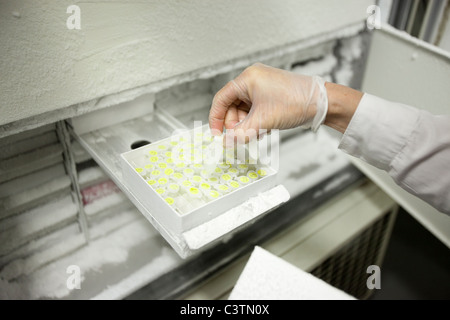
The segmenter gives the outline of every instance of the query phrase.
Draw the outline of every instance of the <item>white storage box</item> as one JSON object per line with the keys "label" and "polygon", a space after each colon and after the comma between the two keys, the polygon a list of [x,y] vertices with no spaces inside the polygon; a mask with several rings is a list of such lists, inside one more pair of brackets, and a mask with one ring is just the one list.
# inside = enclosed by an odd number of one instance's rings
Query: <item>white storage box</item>
{"label": "white storage box", "polygon": [[269,165],[260,165],[256,159],[248,159],[248,151],[244,153],[222,148],[222,140],[211,136],[207,125],[192,130],[183,132],[125,153],[121,154],[123,174],[123,178],[130,189],[158,222],[172,232],[179,234],[198,226],[241,204],[252,197],[275,186],[277,170]]}

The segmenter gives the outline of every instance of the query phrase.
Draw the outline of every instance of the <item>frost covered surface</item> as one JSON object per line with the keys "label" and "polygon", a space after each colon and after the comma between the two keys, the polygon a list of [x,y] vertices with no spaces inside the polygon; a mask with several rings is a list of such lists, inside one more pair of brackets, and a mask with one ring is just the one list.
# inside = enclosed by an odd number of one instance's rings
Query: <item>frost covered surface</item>
{"label": "frost covered surface", "polygon": [[80,185],[81,185],[94,181],[107,178],[103,170],[99,167],[92,167],[81,171],[78,178]]}
{"label": "frost covered surface", "polygon": [[94,297],[92,298],[95,300],[105,300],[120,299],[132,293],[142,285],[155,279],[169,269],[173,268],[179,264],[180,259],[176,253],[172,250],[167,248],[163,248],[162,254],[140,269],[118,283],[110,286]]}
{"label": "frost covered surface", "polygon": [[112,193],[97,200],[85,206],[85,211],[88,216],[98,213],[107,208],[118,205],[125,201],[128,201],[128,198],[122,193]]}
{"label": "frost covered surface", "polygon": [[[14,281],[8,281],[1,277],[0,282],[0,299],[28,299],[51,298],[65,298],[72,292],[66,287],[66,282],[69,275],[65,272],[69,265],[76,265],[80,267],[82,280],[81,288],[91,284],[82,282],[88,272],[97,272],[96,278],[101,278],[102,269],[107,266],[115,266],[120,270],[120,265],[127,262],[130,250],[144,242],[159,236],[155,230],[134,210],[135,219],[105,236],[99,238],[78,250],[46,265],[26,277],[22,277]],[[166,272],[170,266],[174,265],[173,252],[169,249],[161,251],[158,256],[154,257],[147,252],[149,259],[154,258],[154,264],[152,277],[157,277]],[[67,244],[65,242],[60,244],[62,251]],[[143,281],[143,277],[138,277],[135,281]],[[137,282],[135,286],[143,285],[143,282]],[[128,283],[127,288],[131,290],[132,284]]]}
{"label": "frost covered surface", "polygon": [[197,249],[206,244],[226,234],[236,228],[255,218],[265,212],[282,203],[287,201],[289,199],[289,195],[284,187],[280,186],[276,187],[249,199],[241,205],[234,208],[222,214],[216,218],[184,233],[185,239],[191,249]]}

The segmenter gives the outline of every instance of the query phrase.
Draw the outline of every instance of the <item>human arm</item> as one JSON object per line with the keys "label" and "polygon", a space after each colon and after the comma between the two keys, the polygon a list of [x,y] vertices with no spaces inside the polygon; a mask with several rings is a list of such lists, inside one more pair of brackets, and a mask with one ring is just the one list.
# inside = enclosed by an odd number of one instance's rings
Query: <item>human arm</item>
{"label": "human arm", "polygon": [[[409,192],[421,198],[443,212],[450,213],[450,116],[437,116],[421,110],[375,97],[341,85],[320,81],[315,78],[303,76],[258,64],[249,68],[219,91],[214,98],[210,114],[210,128],[220,131],[224,125],[227,129],[239,128],[266,129],[285,129],[298,126],[311,127],[316,130],[320,125],[324,124],[339,131],[344,134],[340,146],[342,150],[388,172],[397,184]],[[325,89],[326,95],[326,106],[320,94]],[[325,112],[325,117],[320,114]]]}

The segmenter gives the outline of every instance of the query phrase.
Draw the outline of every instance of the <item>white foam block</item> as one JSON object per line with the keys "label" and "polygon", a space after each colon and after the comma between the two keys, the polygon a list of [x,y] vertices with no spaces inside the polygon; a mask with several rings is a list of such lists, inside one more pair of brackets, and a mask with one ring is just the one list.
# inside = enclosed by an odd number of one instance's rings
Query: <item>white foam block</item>
{"label": "white foam block", "polygon": [[355,300],[355,298],[291,264],[261,248],[256,246],[252,254],[229,297],[230,300]]}

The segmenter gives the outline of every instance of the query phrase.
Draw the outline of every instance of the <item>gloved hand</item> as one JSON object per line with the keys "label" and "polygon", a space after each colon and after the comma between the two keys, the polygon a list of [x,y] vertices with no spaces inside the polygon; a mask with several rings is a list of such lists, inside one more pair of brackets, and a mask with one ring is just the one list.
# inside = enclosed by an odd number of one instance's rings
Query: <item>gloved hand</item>
{"label": "gloved hand", "polygon": [[316,131],[324,121],[328,110],[328,102],[325,81],[319,77],[312,77],[295,74],[287,71],[270,67],[259,63],[247,68],[236,78],[225,85],[214,97],[209,116],[209,123],[212,133],[217,135],[223,131],[223,127],[234,130],[237,136],[242,135],[242,132],[252,131],[258,133],[261,128],[268,131],[272,129],[287,129],[301,126]]}

